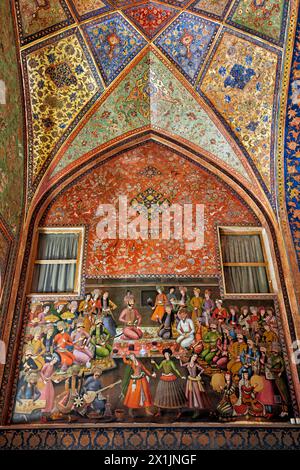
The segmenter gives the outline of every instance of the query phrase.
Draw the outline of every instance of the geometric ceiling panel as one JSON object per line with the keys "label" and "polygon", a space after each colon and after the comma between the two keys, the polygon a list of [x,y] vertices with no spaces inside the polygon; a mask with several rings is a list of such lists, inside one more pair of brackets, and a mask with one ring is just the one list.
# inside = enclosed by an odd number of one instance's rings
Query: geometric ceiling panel
{"label": "geometric ceiling panel", "polygon": [[203,13],[208,16],[213,18],[220,19],[224,18],[231,4],[231,0],[197,0],[188,7],[188,8],[193,11],[197,13]]}
{"label": "geometric ceiling panel", "polygon": [[257,35],[278,45],[282,45],[285,33],[285,27],[289,3],[289,0],[237,0],[229,16],[228,23],[233,25],[246,31]]}
{"label": "geometric ceiling panel", "polygon": [[95,149],[117,137],[144,126],[150,126],[183,138],[208,151],[235,173],[249,179],[247,172],[243,165],[222,133],[192,95],[155,54],[147,53],[143,59],[137,64],[109,96],[79,132],[64,155],[54,169],[53,174],[58,173],[83,155]]}
{"label": "geometric ceiling panel", "polygon": [[73,8],[76,15],[79,20],[82,21],[103,13],[112,9],[112,8],[106,0],[69,0],[69,2]]}
{"label": "geometric ceiling panel", "polygon": [[257,169],[268,191],[271,191],[271,183],[273,159],[273,148],[274,144],[273,127],[274,111],[276,107],[278,90],[277,83],[277,75],[280,70],[280,53],[272,47],[266,46],[256,41],[251,41],[242,35],[225,30],[219,39],[211,59],[207,65],[201,80],[200,91],[209,101],[210,106],[223,118],[237,139],[243,146],[251,160]]}
{"label": "geometric ceiling panel", "polygon": [[210,21],[189,13],[184,12],[169,26],[154,42],[162,51],[179,69],[184,76],[194,85],[198,75],[199,71],[219,26]]}
{"label": "geometric ceiling panel", "polygon": [[32,183],[36,178],[45,164],[58,146],[62,144],[62,140],[75,125],[88,108],[100,95],[103,90],[103,86],[83,40],[80,34],[77,30],[72,29],[56,36],[41,44],[32,47],[23,51],[22,57],[26,80],[25,89],[28,115],[29,151],[29,171]]}
{"label": "geometric ceiling panel", "polygon": [[124,12],[148,38],[152,39],[162,28],[166,26],[171,19],[178,13],[178,10],[169,6],[160,4],[153,2],[143,3],[143,4],[126,9]]}
{"label": "geometric ceiling panel", "polygon": [[15,5],[21,46],[27,44],[50,33],[52,33],[62,28],[74,23],[73,19],[65,1],[63,0],[16,0]]}
{"label": "geometric ceiling panel", "polygon": [[146,44],[145,39],[118,13],[114,14],[94,21],[83,26],[84,31],[89,44],[92,50],[106,85],[110,84],[126,66],[141,50]]}
{"label": "geometric ceiling panel", "polygon": [[185,139],[211,153],[214,157],[222,162],[236,173],[249,180],[247,172],[241,161],[234,151],[231,146],[217,126],[193,96],[177,78],[172,73],[166,65],[155,55],[151,53],[150,70],[151,102],[151,124],[154,128],[158,128]]}

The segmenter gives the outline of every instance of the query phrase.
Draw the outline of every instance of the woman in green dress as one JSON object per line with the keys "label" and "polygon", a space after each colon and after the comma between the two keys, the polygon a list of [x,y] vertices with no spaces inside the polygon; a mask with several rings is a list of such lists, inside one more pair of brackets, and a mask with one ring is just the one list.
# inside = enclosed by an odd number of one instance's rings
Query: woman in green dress
{"label": "woman in green dress", "polygon": [[153,360],[150,361],[161,373],[154,400],[154,404],[158,409],[156,416],[161,415],[161,409],[178,409],[177,418],[181,416],[181,410],[186,404],[186,400],[183,386],[179,379],[185,380],[186,376],[182,376],[171,359],[172,353],[171,349],[164,349],[163,352],[164,360],[159,365]]}

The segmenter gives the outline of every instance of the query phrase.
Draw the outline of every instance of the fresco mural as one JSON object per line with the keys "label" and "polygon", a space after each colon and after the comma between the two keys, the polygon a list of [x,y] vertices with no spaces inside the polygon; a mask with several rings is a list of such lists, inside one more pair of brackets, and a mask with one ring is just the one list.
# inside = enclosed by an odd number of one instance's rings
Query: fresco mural
{"label": "fresco mural", "polygon": [[[289,414],[289,396],[286,379],[284,361],[279,341],[278,326],[272,301],[221,301],[216,290],[189,284],[189,288],[184,285],[147,286],[144,290],[135,286],[106,288],[100,286],[80,300],[33,301],[28,307],[26,331],[13,419],[13,423],[84,422],[190,422],[213,421],[234,422],[245,421],[254,422],[285,421]],[[121,300],[117,306],[115,295]]]}
{"label": "fresco mural", "polygon": [[155,2],[146,2],[142,4],[125,9],[124,12],[134,23],[148,38],[152,38],[163,28],[167,25],[170,21],[179,11],[169,6],[160,4]]}
{"label": "fresco mural", "polygon": [[275,99],[278,91],[276,87],[277,68],[280,60],[277,50],[264,48],[260,44],[251,43],[244,37],[237,38],[227,30],[220,38],[217,48],[217,52],[203,75],[199,89],[210,101],[210,102],[224,118],[229,126],[245,148],[269,191],[271,187],[272,171],[272,161],[270,157],[273,147],[272,125]]}
{"label": "fresco mural", "polygon": [[[133,150],[128,151],[93,170],[64,192],[51,206],[42,221],[42,226],[68,226],[85,225],[89,226],[87,245],[86,275],[91,276],[153,273],[160,274],[218,274],[217,247],[217,235],[214,231],[215,225],[259,225],[253,213],[218,179],[165,147],[150,141]],[[153,202],[155,198],[181,204],[187,203],[204,204],[205,210],[205,235],[204,245],[201,250],[186,250],[185,241],[172,238],[168,240],[149,239],[145,240],[99,239],[97,233],[97,225],[100,219],[96,215],[99,204],[111,203],[117,208],[119,203],[118,198],[123,195],[128,198],[128,205],[137,200],[143,204]]]}

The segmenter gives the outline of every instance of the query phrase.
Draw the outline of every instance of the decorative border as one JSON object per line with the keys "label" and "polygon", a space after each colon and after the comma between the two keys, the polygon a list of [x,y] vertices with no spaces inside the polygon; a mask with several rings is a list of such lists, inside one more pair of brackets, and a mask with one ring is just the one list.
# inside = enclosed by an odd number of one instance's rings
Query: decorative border
{"label": "decorative border", "polygon": [[211,39],[207,45],[207,56],[209,55],[209,51],[212,44],[220,28],[219,24],[205,18],[195,15],[192,12],[184,11],[180,13],[180,15],[169,24],[157,37],[154,42],[155,45],[162,53],[180,72],[188,81],[190,83],[194,86],[197,80],[200,71],[206,58],[206,55],[203,56],[200,62],[196,72],[192,79],[185,71],[168,53],[159,43],[165,34],[168,34],[171,29],[179,22],[181,22],[181,18],[188,15],[197,19],[201,22],[210,23],[215,26],[215,30],[212,35]]}
{"label": "decorative border", "polygon": [[0,450],[76,450],[164,450],[263,450],[299,450],[300,434],[300,427],[287,425],[266,427],[253,425],[231,426],[224,424],[219,426],[212,426],[164,427],[151,426],[121,427],[92,426],[79,428],[66,426],[59,428],[46,429],[42,428],[0,428]]}
{"label": "decorative border", "polygon": [[47,35],[55,32],[63,28],[75,23],[73,18],[66,4],[63,0],[59,0],[60,3],[67,16],[67,19],[54,25],[50,27],[28,36],[25,35],[22,22],[20,6],[20,0],[15,0],[15,7],[18,29],[20,40],[20,45],[22,46],[26,45],[35,40],[42,38]]}
{"label": "decorative border", "polygon": [[246,26],[240,24],[232,20],[232,16],[233,17],[241,1],[242,0],[237,0],[233,7],[226,22],[230,25],[261,38],[275,45],[283,47],[284,42],[286,29],[287,19],[289,8],[289,0],[283,0],[283,12],[281,26],[280,36],[278,40],[275,39],[267,35]]}
{"label": "decorative border", "polygon": [[[108,15],[94,20],[82,26],[83,31],[87,42],[93,54],[106,86],[110,85],[133,59],[148,45],[148,43],[140,32],[132,26],[132,24],[128,20],[126,16],[126,18],[118,12],[113,13]],[[106,20],[111,20],[116,19],[126,24],[126,26],[134,36],[139,38],[141,41],[140,47],[134,50],[130,55],[126,57],[125,61],[120,64],[118,68],[114,71],[113,76],[110,80],[100,61],[98,56],[97,49],[94,44],[91,40],[87,30],[87,28],[93,25],[97,26],[100,22],[101,23]]]}
{"label": "decorative border", "polygon": [[[242,33],[229,29],[231,28],[224,27],[217,40],[211,53],[210,57],[202,71],[200,77],[196,90],[206,103],[212,109],[228,132],[237,144],[245,156],[260,184],[267,196],[273,209],[276,209],[275,186],[275,182],[273,179],[274,172],[275,144],[275,132],[278,112],[277,108],[280,80],[281,76],[282,56],[280,51],[269,45],[265,44],[254,38],[250,38]],[[225,34],[225,33],[230,34],[258,46],[267,50],[277,55],[276,79],[275,84],[272,117],[271,136],[270,169],[270,173],[271,193],[268,189],[263,179],[251,157],[228,123],[206,95],[201,91],[201,86],[207,72],[214,58],[216,52]]]}
{"label": "decorative border", "polygon": [[196,8],[195,6],[198,2],[199,4],[199,0],[195,0],[188,8],[188,10],[190,10],[196,13],[202,14],[208,17],[209,18],[220,20],[224,20],[229,9],[231,4],[232,0],[227,0],[227,4],[225,6],[224,10],[221,15],[218,15],[214,13],[212,13],[200,8]]}
{"label": "decorative border", "polygon": [[113,10],[113,8],[111,5],[110,6],[106,0],[101,0],[105,5],[104,7],[92,10],[88,12],[81,15],[80,14],[77,9],[74,3],[74,0],[69,0],[69,4],[70,4],[76,16],[79,21],[84,21],[106,12]]}
{"label": "decorative border", "polygon": [[[292,214],[288,206],[288,203],[293,202],[297,205],[296,210],[300,211],[300,204],[299,200],[295,202],[291,196],[289,189],[290,184],[295,188],[299,187],[299,181],[295,178],[299,178],[300,170],[300,159],[296,156],[300,149],[299,142],[300,133],[299,129],[300,109],[300,103],[293,103],[292,98],[293,92],[292,88],[294,81],[299,80],[298,73],[299,75],[300,53],[300,10],[299,8],[298,17],[298,21],[296,30],[294,51],[292,57],[292,62],[289,80],[288,91],[288,97],[286,109],[286,117],[284,139],[285,143],[284,148],[284,177],[285,203],[289,224],[298,263],[298,267],[300,271],[300,241],[296,236],[296,232],[299,232],[299,224],[300,216],[296,217]],[[293,172],[289,171],[289,164],[291,165],[293,159],[295,168]]]}
{"label": "decorative border", "polygon": [[[28,112],[27,120],[28,124],[28,152],[29,156],[28,161],[28,185],[29,187],[28,194],[29,201],[33,196],[38,185],[41,180],[43,175],[49,164],[62,145],[68,137],[93,104],[94,104],[104,91],[104,89],[100,78],[89,51],[80,32],[77,28],[72,28],[36,45],[32,46],[21,53],[22,58],[25,96],[25,105]],[[33,125],[31,111],[30,88],[29,83],[30,79],[27,69],[27,56],[33,52],[45,47],[62,39],[72,36],[72,34],[76,36],[84,53],[98,86],[98,90],[90,100],[75,117],[64,133],[58,141],[48,157],[47,158],[35,179],[33,181],[33,139],[34,141]]]}

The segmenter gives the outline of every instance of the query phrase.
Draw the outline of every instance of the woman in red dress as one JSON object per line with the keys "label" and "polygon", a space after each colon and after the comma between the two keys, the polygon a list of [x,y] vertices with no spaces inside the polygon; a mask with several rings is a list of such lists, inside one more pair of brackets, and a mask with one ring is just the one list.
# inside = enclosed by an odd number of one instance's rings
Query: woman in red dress
{"label": "woman in red dress", "polygon": [[247,368],[242,368],[242,377],[239,383],[239,397],[238,401],[234,407],[234,416],[244,416],[249,415],[255,417],[261,417],[265,416],[265,407],[261,402],[256,399],[256,394],[252,385],[250,381],[249,372]]}
{"label": "woman in red dress", "polygon": [[124,405],[128,407],[130,416],[133,416],[133,409],[145,409],[146,415],[152,415],[149,409],[153,404],[149,383],[147,377],[156,377],[156,373],[151,373],[136,357],[134,353],[131,353],[128,358],[123,357],[123,362],[128,366],[125,372],[122,388],[122,394],[124,397]]}

